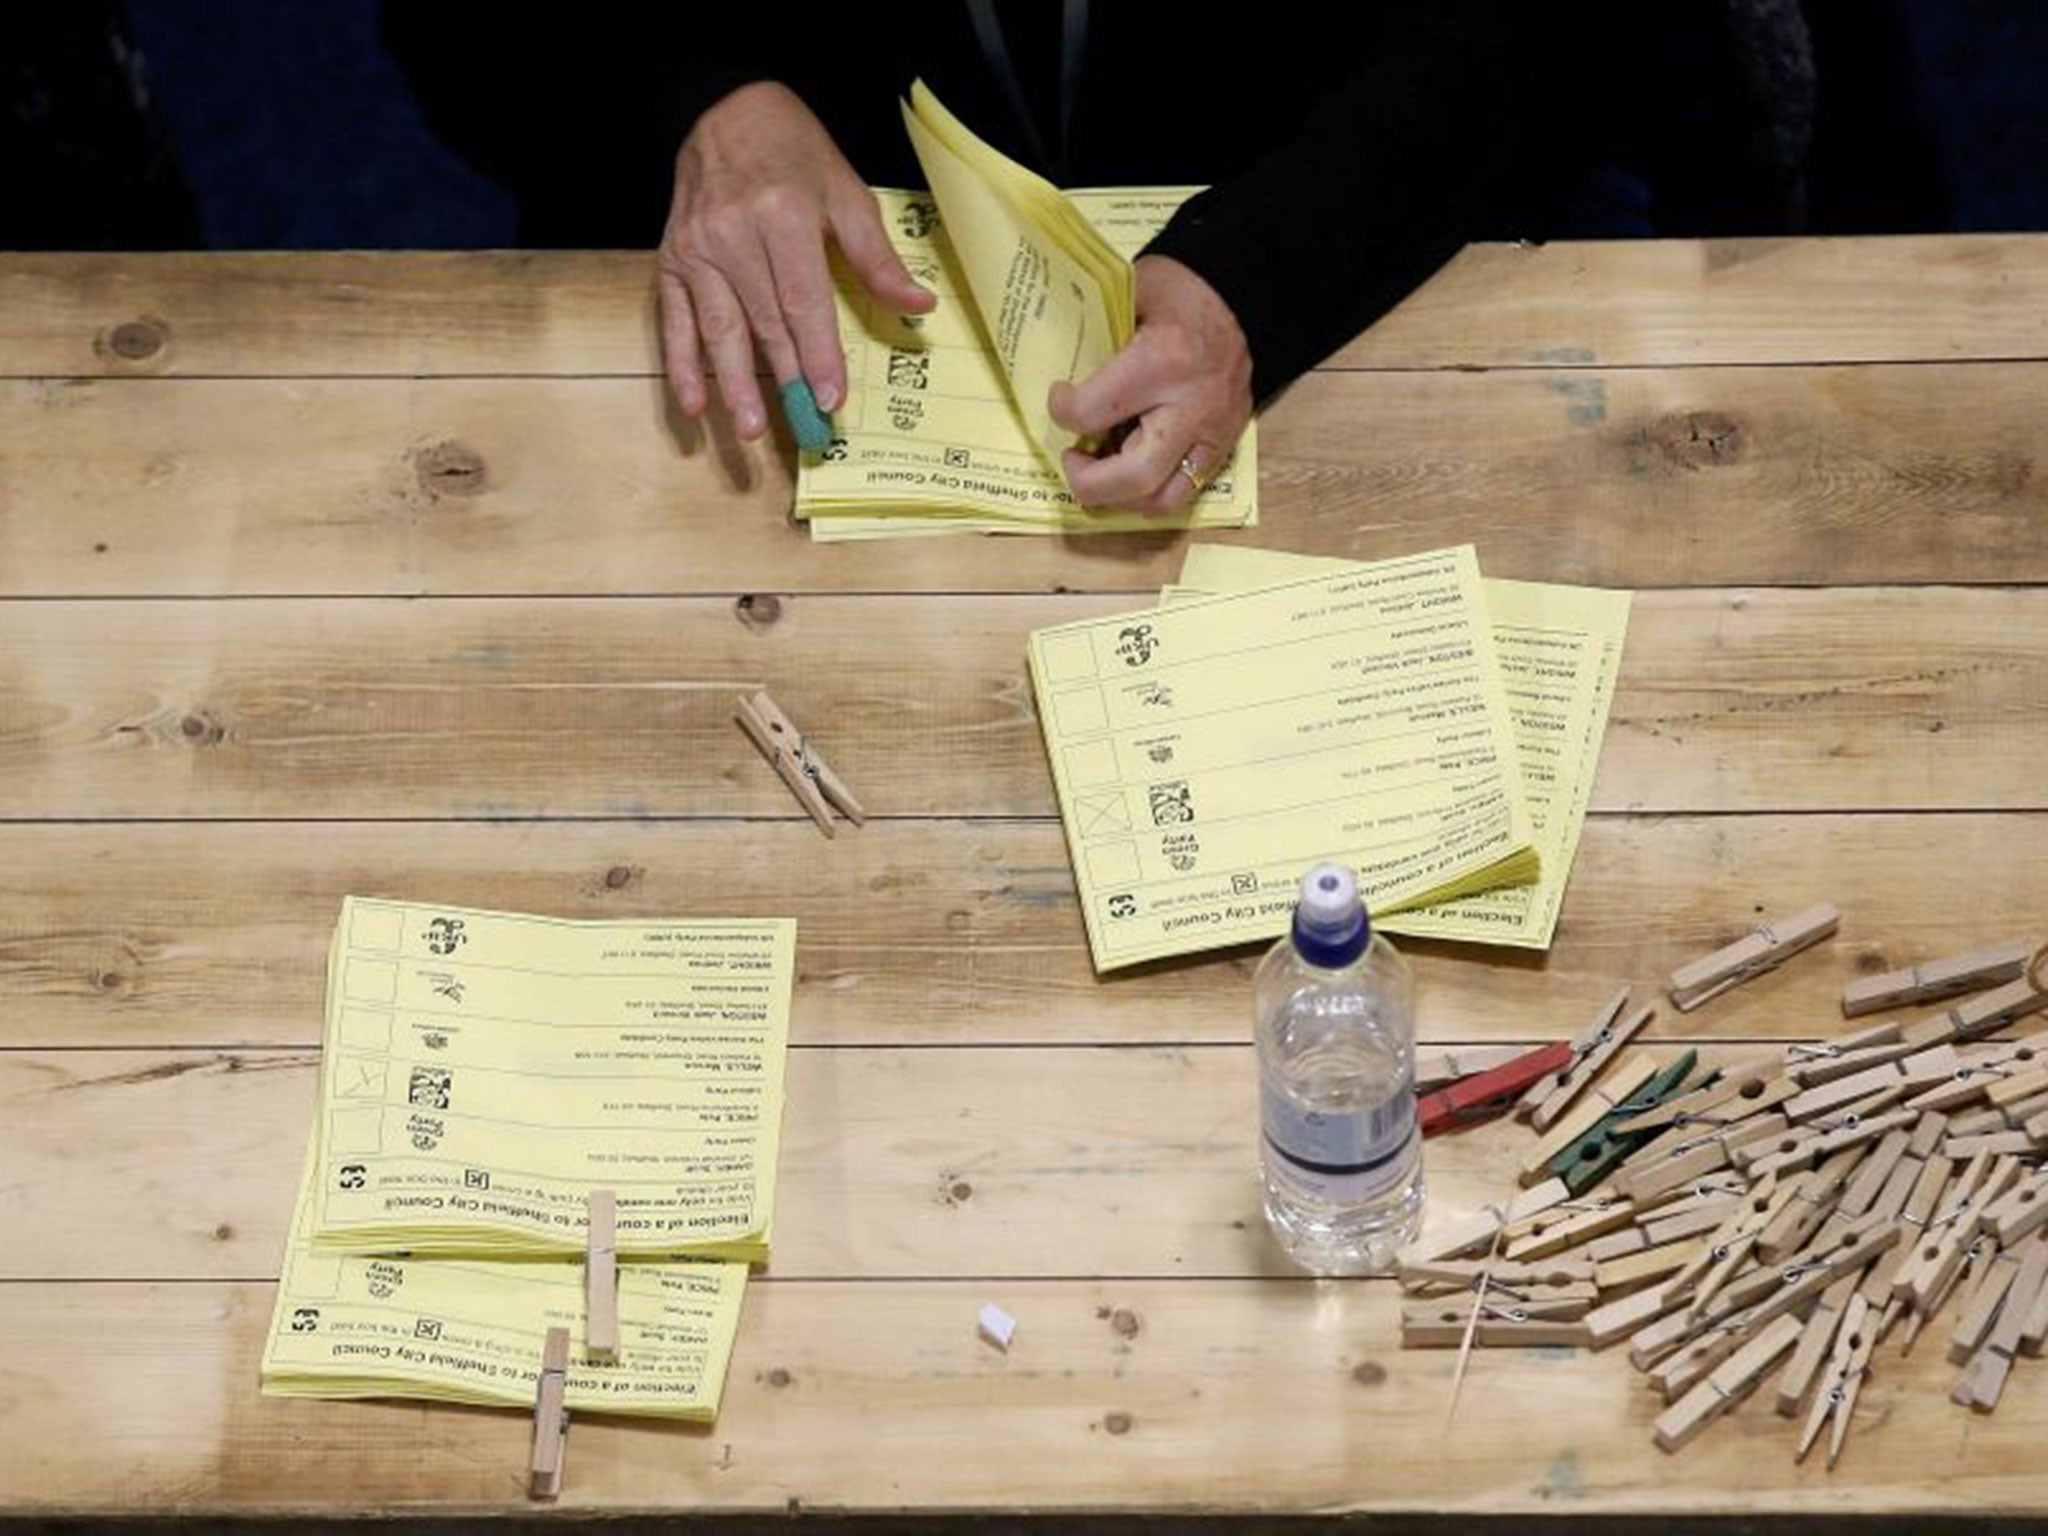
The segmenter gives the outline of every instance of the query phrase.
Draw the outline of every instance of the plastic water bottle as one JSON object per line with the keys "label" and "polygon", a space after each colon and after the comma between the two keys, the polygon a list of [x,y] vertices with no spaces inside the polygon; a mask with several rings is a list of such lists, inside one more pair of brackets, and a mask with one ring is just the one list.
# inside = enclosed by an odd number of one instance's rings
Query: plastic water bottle
{"label": "plastic water bottle", "polygon": [[1384,1271],[1418,1232],[1425,1190],[1414,1090],[1413,984],[1408,965],[1385,937],[1372,932],[1352,870],[1321,863],[1304,877],[1290,935],[1276,943],[1258,968],[1255,984],[1265,1214],[1278,1240],[1294,1260],[1321,1275]]}

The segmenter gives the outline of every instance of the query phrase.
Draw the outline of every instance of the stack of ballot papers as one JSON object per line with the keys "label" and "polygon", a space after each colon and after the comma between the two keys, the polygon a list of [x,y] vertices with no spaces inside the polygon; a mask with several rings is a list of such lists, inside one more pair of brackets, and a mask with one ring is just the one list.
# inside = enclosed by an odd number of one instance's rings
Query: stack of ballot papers
{"label": "stack of ballot papers", "polygon": [[[398,1396],[530,1406],[548,1328],[571,1331],[568,1407],[704,1419],[715,1415],[738,1322],[748,1263],[768,1258],[794,955],[793,920],[579,922],[348,898],[331,948],[318,1108],[261,1371],[263,1391],[284,1396]],[[583,1348],[588,1196],[602,1189],[617,1197],[618,1359],[597,1365]]]}
{"label": "stack of ballot papers", "polygon": [[1482,578],[1471,546],[1367,564],[1235,547],[1196,546],[1156,610],[1042,629],[1030,638],[1029,664],[1094,961],[1101,970],[1280,935],[1288,927],[1300,875],[1323,858],[1356,866],[1375,924],[1386,932],[1541,949],[1551,942],[1587,807],[1626,630],[1630,593]]}
{"label": "stack of ballot papers", "polygon": [[903,114],[931,194],[877,191],[885,224],[906,265],[940,300],[928,316],[902,316],[877,306],[842,262],[835,269],[839,323],[848,363],[848,398],[833,417],[834,439],[824,452],[799,459],[795,512],[818,540],[868,539],[949,532],[1083,533],[1182,527],[1238,527],[1256,523],[1256,439],[1248,426],[1230,462],[1185,512],[1174,517],[1081,509],[1064,482],[1059,455],[1076,440],[1049,417],[1046,401],[1054,380],[1083,381],[1129,340],[1135,328],[1133,258],[1195,188],[1061,191],[978,140],[918,83]]}

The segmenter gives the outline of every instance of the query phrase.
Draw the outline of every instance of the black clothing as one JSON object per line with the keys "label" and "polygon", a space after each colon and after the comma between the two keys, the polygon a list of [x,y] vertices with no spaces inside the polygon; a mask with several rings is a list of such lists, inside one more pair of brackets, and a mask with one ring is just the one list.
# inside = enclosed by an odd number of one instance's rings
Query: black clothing
{"label": "black clothing", "polygon": [[[915,76],[994,147],[1065,186],[1204,185],[1149,248],[1182,261],[1220,291],[1247,334],[1260,401],[1380,317],[1469,240],[1571,235],[1580,182],[1618,164],[1647,177],[1664,232],[1689,233],[1694,222],[1758,233],[1797,227],[1814,106],[1813,59],[1798,0],[1572,0],[1360,0],[1347,6],[1263,4],[1191,26],[1183,9],[1118,0],[1085,5],[1084,42],[1072,71],[1073,1],[993,3],[1002,42],[995,59],[968,3],[794,11],[777,19],[708,4],[636,13],[633,31],[546,26],[527,34],[444,4],[387,0],[386,34],[440,133],[521,198],[523,241],[543,245],[654,245],[671,199],[674,153],[699,113],[742,82],[776,78],[805,100],[870,185],[923,185],[897,106]],[[1657,100],[1658,82],[1682,84],[1684,99],[1669,109]],[[1811,6],[1882,7],[1882,0],[1804,0]]]}

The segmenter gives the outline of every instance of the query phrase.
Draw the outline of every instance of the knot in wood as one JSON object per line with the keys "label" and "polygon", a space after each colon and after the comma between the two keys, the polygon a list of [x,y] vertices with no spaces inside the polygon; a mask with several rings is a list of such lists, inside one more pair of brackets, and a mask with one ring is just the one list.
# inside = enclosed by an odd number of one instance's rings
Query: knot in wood
{"label": "knot in wood", "polygon": [[470,496],[480,494],[487,488],[487,464],[476,450],[456,440],[442,440],[415,451],[414,460],[420,486],[431,495]]}
{"label": "knot in wood", "polygon": [[165,328],[160,321],[145,318],[118,323],[107,335],[106,348],[117,357],[127,361],[145,361],[157,355],[164,347],[166,340]]}
{"label": "knot in wood", "polygon": [[770,594],[743,594],[735,601],[735,613],[740,622],[751,629],[761,629],[775,624],[782,615],[782,602],[777,596]]}
{"label": "knot in wood", "polygon": [[1693,471],[1729,465],[1739,461],[1746,453],[1748,438],[1739,419],[1721,411],[1703,410],[1671,413],[1659,418],[1649,429],[1649,438],[1668,460],[1682,468]]}
{"label": "knot in wood", "polygon": [[180,733],[187,741],[200,746],[217,744],[225,739],[226,727],[204,710],[187,713],[181,720],[179,726]]}

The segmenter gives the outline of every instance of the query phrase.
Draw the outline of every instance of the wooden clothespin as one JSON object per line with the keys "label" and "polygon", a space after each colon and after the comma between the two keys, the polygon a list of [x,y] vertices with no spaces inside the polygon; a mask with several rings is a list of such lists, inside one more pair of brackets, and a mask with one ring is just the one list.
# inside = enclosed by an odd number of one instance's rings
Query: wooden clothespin
{"label": "wooden clothespin", "polygon": [[1618,1295],[1673,1276],[1692,1262],[1705,1249],[1705,1238],[1695,1237],[1644,1249],[1638,1252],[1601,1263],[1596,1267],[1595,1280],[1600,1293]]}
{"label": "wooden clothespin", "polygon": [[1435,1225],[1426,1235],[1399,1255],[1401,1263],[1423,1263],[1454,1259],[1488,1248],[1505,1227],[1519,1224],[1568,1199],[1568,1192],[1561,1181],[1554,1180],[1516,1195],[1503,1206],[1494,1206]]}
{"label": "wooden clothespin", "polygon": [[1462,1348],[1469,1342],[1482,1346],[1526,1347],[1543,1346],[1584,1346],[1591,1341],[1584,1318],[1537,1317],[1530,1307],[1505,1298],[1494,1300],[1475,1297],[1469,1302],[1462,1298],[1404,1307],[1402,1319],[1402,1345],[1406,1348]]}
{"label": "wooden clothespin", "polygon": [[1826,1465],[1832,1470],[1838,1459],[1852,1417],[1856,1398],[1867,1371],[1875,1341],[1867,1302],[1861,1294],[1851,1294],[1844,1305],[1821,1391],[1808,1414],[1795,1454],[1795,1460],[1803,1461],[1818,1437],[1823,1426],[1833,1420]]}
{"label": "wooden clothespin", "polygon": [[1953,1027],[1953,1040],[1966,1042],[1986,1036],[2048,1005],[2048,976],[2044,976],[2038,952],[2026,975],[2017,980],[1967,998],[1947,1011],[1943,1019]]}
{"label": "wooden clothespin", "polygon": [[1423,1134],[1428,1137],[1462,1126],[1508,1107],[1537,1080],[1567,1064],[1571,1058],[1571,1042],[1560,1040],[1530,1051],[1501,1066],[1462,1079],[1419,1099],[1417,1107]]}
{"label": "wooden clothespin", "polygon": [[588,1225],[586,1260],[586,1305],[585,1348],[594,1360],[609,1362],[617,1360],[618,1344],[616,1196],[611,1189],[592,1190],[587,1197]]}
{"label": "wooden clothespin", "polygon": [[1546,1101],[1563,1087],[1567,1077],[1576,1074],[1582,1082],[1597,1074],[1604,1061],[1592,1065],[1590,1071],[1578,1071],[1589,1055],[1609,1040],[1629,996],[1629,987],[1623,986],[1610,997],[1590,1023],[1570,1038],[1571,1059],[1564,1067],[1533,1084],[1515,1106],[1517,1119],[1529,1120]]}
{"label": "wooden clothespin", "polygon": [[1780,1209],[1764,1229],[1756,1245],[1756,1253],[1763,1262],[1772,1263],[1804,1247],[1839,1206],[1851,1177],[1871,1151],[1867,1142],[1840,1150],[1826,1159],[1801,1184],[1791,1203]]}
{"label": "wooden clothespin", "polygon": [[1617,1066],[1596,1084],[1589,1085],[1571,1109],[1558,1118],[1525,1156],[1518,1173],[1524,1186],[1542,1179],[1550,1163],[1616,1109],[1629,1102],[1658,1073],[1655,1059],[1646,1052],[1639,1051]]}
{"label": "wooden clothespin", "polygon": [[1597,1035],[1590,1046],[1577,1054],[1567,1069],[1557,1075],[1550,1089],[1531,1110],[1528,1118],[1537,1132],[1547,1131],[1568,1112],[1590,1085],[1603,1073],[1624,1047],[1643,1030],[1654,1015],[1654,1009],[1645,1007],[1619,1023],[1611,1024]]}
{"label": "wooden clothespin", "polygon": [[736,718],[828,838],[836,834],[830,808],[837,807],[855,826],[865,823],[865,813],[857,799],[768,694],[762,691],[739,699]]}
{"label": "wooden clothespin", "polygon": [[1564,1200],[1516,1227],[1508,1229],[1505,1255],[1514,1262],[1531,1262],[1552,1256],[1632,1224],[1636,1208],[1625,1197],[1593,1195]]}
{"label": "wooden clothespin", "polygon": [[538,1500],[554,1500],[560,1493],[569,1416],[564,1402],[570,1335],[565,1327],[551,1327],[547,1331],[536,1391],[534,1434],[530,1465],[529,1497]]}
{"label": "wooden clothespin", "polygon": [[1782,1107],[1788,1118],[1796,1122],[1803,1122],[1856,1101],[1890,1093],[1885,1108],[1904,1096],[1906,1079],[1903,1069],[1896,1063],[1884,1063],[1810,1088],[1786,1101]]}
{"label": "wooden clothespin", "polygon": [[1482,1260],[1445,1260],[1433,1261],[1403,1257],[1396,1270],[1403,1289],[1411,1291],[1438,1288],[1457,1290],[1475,1289],[1482,1276],[1489,1276],[1491,1285],[1521,1287],[1560,1287],[1590,1284],[1594,1275],[1594,1264],[1585,1260],[1566,1260],[1527,1264]]}
{"label": "wooden clothespin", "polygon": [[1675,1452],[1754,1387],[1782,1355],[1794,1347],[1803,1327],[1795,1317],[1780,1316],[1746,1343],[1655,1421],[1655,1443],[1666,1452]]}
{"label": "wooden clothespin", "polygon": [[1618,1188],[1646,1207],[1729,1166],[1737,1154],[1757,1142],[1781,1137],[1790,1126],[1784,1116],[1772,1110],[1723,1125],[1710,1124],[1703,1131],[1684,1125],[1674,1127],[1625,1166],[1615,1180]]}
{"label": "wooden clothespin", "polygon": [[1851,1272],[1836,1277],[1817,1300],[1791,1358],[1777,1384],[1777,1410],[1782,1416],[1795,1416],[1806,1399],[1807,1390],[1828,1360],[1850,1298],[1868,1301],[1859,1294],[1863,1275]]}
{"label": "wooden clothespin", "polygon": [[1551,1174],[1563,1178],[1572,1194],[1578,1194],[1596,1185],[1650,1138],[1651,1133],[1631,1130],[1627,1123],[1633,1115],[1645,1112],[1680,1094],[1697,1061],[1697,1051],[1689,1050],[1605,1116],[1577,1140],[1556,1155],[1548,1167]]}
{"label": "wooden clothespin", "polygon": [[2025,1245],[2018,1269],[1989,1338],[1973,1357],[1952,1393],[1952,1399],[1982,1413],[1995,1409],[2014,1360],[2039,1309],[2041,1296],[2048,1291],[2048,1245],[2036,1240]]}
{"label": "wooden clothespin", "polygon": [[2013,941],[1845,983],[1841,1006],[1845,1016],[1852,1017],[1897,1006],[1936,1001],[2016,980],[2023,975],[2034,946],[2025,940]]}
{"label": "wooden clothespin", "polygon": [[1758,925],[1741,939],[1697,961],[1675,969],[1669,978],[1669,991],[1675,1007],[1688,1012],[1732,988],[1773,969],[1789,957],[1836,933],[1840,914],[1832,904],[1822,903],[1802,910],[1785,919]]}
{"label": "wooden clothespin", "polygon": [[1798,1093],[1798,1086],[1774,1060],[1754,1061],[1724,1069],[1686,1093],[1630,1118],[1625,1127],[1630,1133],[1659,1131],[1674,1125],[1719,1125],[1732,1123],[1778,1105]]}

